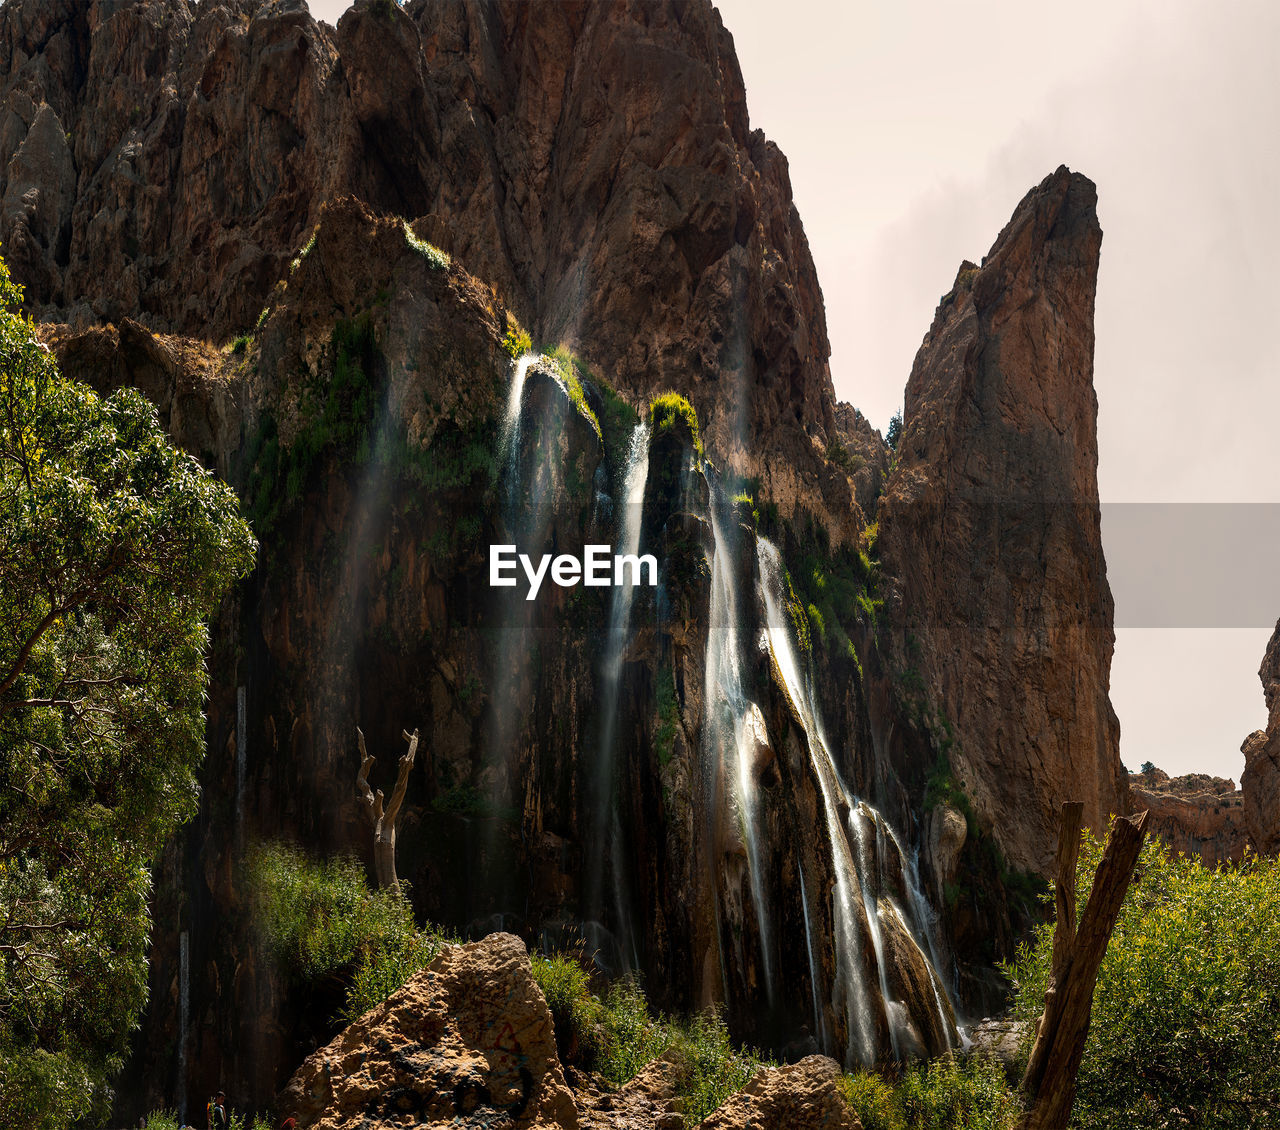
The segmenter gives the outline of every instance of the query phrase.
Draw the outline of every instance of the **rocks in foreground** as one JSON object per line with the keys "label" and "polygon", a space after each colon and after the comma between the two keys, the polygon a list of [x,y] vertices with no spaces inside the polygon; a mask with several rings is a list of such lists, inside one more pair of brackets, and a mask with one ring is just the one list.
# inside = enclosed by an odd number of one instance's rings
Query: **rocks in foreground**
{"label": "rocks in foreground", "polygon": [[[404,1125],[519,1130],[680,1130],[684,1125],[677,1096],[678,1066],[658,1059],[618,1091],[605,1090],[586,1079],[576,1092],[569,1087],[557,1053],[552,1016],[534,977],[523,941],[511,934],[493,934],[478,942],[445,947],[433,963],[304,1062],[279,1097],[280,1115],[296,1117],[300,1130],[365,1130]],[[812,1055],[793,1066],[761,1069],[744,1089],[701,1124],[707,1130],[812,1130],[859,1130],[860,1125],[840,1095],[836,1062]]]}
{"label": "rocks in foreground", "polygon": [[474,944],[446,947],[429,968],[418,973],[386,1001],[346,1028],[332,1043],[312,1054],[293,1076],[281,1097],[281,1112],[296,1117],[301,1128],[379,1127],[408,1124],[530,1128],[579,1127],[577,1112],[558,1058],[550,1012],[533,976],[523,942],[511,934],[494,934]]}
{"label": "rocks in foreground", "polygon": [[861,1124],[843,1099],[837,1083],[839,1071],[835,1062],[827,1057],[814,1055],[792,1065],[776,1068],[762,1068],[741,1092],[734,1095],[701,1124],[703,1130],[816,1130],[860,1130]]}

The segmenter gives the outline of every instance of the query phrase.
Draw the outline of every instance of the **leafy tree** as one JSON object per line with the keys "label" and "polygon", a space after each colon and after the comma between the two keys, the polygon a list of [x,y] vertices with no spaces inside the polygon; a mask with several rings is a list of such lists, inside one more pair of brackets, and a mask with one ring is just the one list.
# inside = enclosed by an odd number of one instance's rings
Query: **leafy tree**
{"label": "leafy tree", "polygon": [[233,492],[170,444],[151,405],[135,390],[124,389],[105,399],[61,374],[27,318],[14,313],[22,294],[0,261],[0,1125],[13,1128],[54,1127],[101,1110],[146,997],[150,870],[168,834],[197,810],[195,771],[203,751],[206,621],[232,582],[251,568],[256,546]]}
{"label": "leafy tree", "polygon": [[900,440],[903,428],[903,417],[900,409],[893,416],[890,421],[886,434],[885,440],[888,447],[892,450],[896,450]]}
{"label": "leafy tree", "polygon": [[[1169,856],[1162,843],[1151,841],[1140,858],[1135,883],[1126,900],[1099,973],[1090,1029],[1081,1067],[1072,1124],[1086,1130],[1203,1127],[1231,1130],[1262,1126],[1280,1107],[1280,862],[1251,856],[1242,863],[1209,870],[1196,859]],[[1034,945],[1022,948],[1011,970],[1017,986],[1016,1011],[1026,1020],[1040,1014],[1052,953],[1052,925],[1040,927]],[[1082,907],[1103,849],[1090,835],[1080,855],[1078,879]]]}

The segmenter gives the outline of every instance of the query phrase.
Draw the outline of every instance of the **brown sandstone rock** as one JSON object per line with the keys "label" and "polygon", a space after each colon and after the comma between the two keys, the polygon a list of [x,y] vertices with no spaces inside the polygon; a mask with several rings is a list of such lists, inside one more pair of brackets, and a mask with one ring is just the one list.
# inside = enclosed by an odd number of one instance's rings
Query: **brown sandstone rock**
{"label": "brown sandstone rock", "polygon": [[899,676],[903,702],[954,726],[951,768],[1009,859],[1017,867],[1046,872],[1052,861],[1060,801],[1083,799],[1087,824],[1100,829],[1111,812],[1127,810],[1126,786],[1117,753],[1118,725],[1107,695],[1113,643],[1112,603],[1101,549],[1097,485],[1096,399],[1092,385],[1094,295],[1100,240],[1092,182],[1062,167],[1025,197],[981,266],[963,265],[916,357],[906,392],[905,419],[896,468],[879,507],[879,543],[890,584],[891,657]]}
{"label": "brown sandstone rock", "polygon": [[1260,853],[1272,855],[1280,853],[1280,624],[1269,644],[1259,671],[1269,715],[1267,730],[1252,733],[1241,747],[1246,759],[1241,784],[1244,800],[1245,817],[1249,833],[1255,847]]}
{"label": "brown sandstone rock", "polygon": [[637,401],[677,384],[694,401],[716,460],[762,479],[762,492],[788,516],[801,506],[822,517],[838,540],[855,536],[861,523],[853,497],[868,498],[878,456],[867,460],[861,479],[825,457],[838,433],[821,293],[781,152],[748,122],[743,83],[730,36],[709,0],[632,0],[619,4],[444,0],[397,5],[358,0],[334,28],[315,22],[302,0],[134,0],[130,3],[11,0],[1,9],[0,241],[41,320],[88,324],[131,317],[157,329],[224,341],[249,327],[311,231],[325,202],[348,192],[375,209],[422,221],[430,238],[497,289],[539,342],[571,346]]}
{"label": "brown sandstone rock", "polygon": [[839,1068],[835,1061],[815,1054],[795,1064],[778,1068],[762,1068],[742,1091],[732,1097],[700,1124],[703,1130],[853,1130],[860,1130],[861,1124],[845,1102],[837,1084]]}
{"label": "brown sandstone rock", "polygon": [[1231,780],[1194,773],[1173,779],[1156,767],[1147,772],[1129,775],[1130,793],[1134,811],[1147,810],[1150,814],[1148,824],[1151,836],[1158,838],[1173,852],[1200,857],[1207,867],[1229,860],[1239,861],[1250,841],[1242,795]]}
{"label": "brown sandstone rock", "polygon": [[533,977],[523,942],[510,934],[494,934],[475,944],[446,947],[428,969],[415,975],[399,992],[349,1026],[331,1044],[308,1057],[280,1096],[280,1109],[298,1118],[300,1128],[389,1127],[403,1124],[449,1126],[459,1117],[467,1124],[536,1128],[577,1128],[577,1114],[558,1059],[550,1011]]}

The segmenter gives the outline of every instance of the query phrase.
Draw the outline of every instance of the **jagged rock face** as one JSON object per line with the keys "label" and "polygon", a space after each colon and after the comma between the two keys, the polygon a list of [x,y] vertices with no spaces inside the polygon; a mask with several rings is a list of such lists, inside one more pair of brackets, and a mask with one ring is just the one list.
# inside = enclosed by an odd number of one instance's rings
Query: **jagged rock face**
{"label": "jagged rock face", "polygon": [[469,946],[447,946],[427,969],[415,975],[388,1000],[347,1027],[332,1043],[312,1054],[296,1072],[278,1100],[281,1111],[296,1118],[301,1128],[322,1130],[414,1124],[452,1125],[459,1117],[468,1124],[500,1124],[522,1129],[577,1128],[577,1113],[558,1058],[551,1015],[532,974],[524,944],[513,935],[497,933]]}
{"label": "jagged rock face", "polygon": [[1129,774],[1131,803],[1134,811],[1148,810],[1148,827],[1152,836],[1157,837],[1173,852],[1200,857],[1207,867],[1221,862],[1241,860],[1250,839],[1246,825],[1244,797],[1232,780],[1195,774],[1172,778],[1156,767],[1146,772]]}
{"label": "jagged rock face", "polygon": [[137,318],[153,328],[221,341],[250,326],[329,199],[348,192],[381,210],[425,222],[428,237],[494,286],[541,342],[567,344],[639,396],[678,385],[698,406],[711,450],[745,477],[757,476],[786,515],[800,506],[822,517],[838,539],[854,536],[860,523],[848,473],[824,458],[837,429],[822,297],[781,152],[748,122],[743,84],[730,37],[708,0],[637,0],[621,5],[416,0],[405,8],[361,0],[332,29],[313,20],[302,0],[194,4],[188,0],[46,4],[46,0],[12,0],[0,15],[0,57],[9,59],[0,137],[0,233],[11,268],[41,319],[79,324]]}
{"label": "jagged rock face", "polygon": [[1252,733],[1241,746],[1246,760],[1241,785],[1244,798],[1245,818],[1256,851],[1271,855],[1280,854],[1280,624],[1269,644],[1259,672],[1262,683],[1269,716],[1267,730]]}
{"label": "jagged rock face", "polygon": [[1082,799],[1088,825],[1101,829],[1110,813],[1127,810],[1126,786],[1117,753],[1118,725],[1107,695],[1113,645],[1112,606],[1100,540],[1097,485],[1096,402],[1092,381],[1094,294],[1101,238],[1092,183],[1062,167],[1024,198],[981,266],[963,265],[919,351],[908,383],[898,461],[878,510],[884,569],[892,580],[890,652],[902,699],[937,736],[947,733],[952,769],[1012,865],[1045,873],[1053,858],[1059,804]]}
{"label": "jagged rock face", "polygon": [[701,1123],[702,1130],[752,1130],[757,1127],[767,1127],[771,1130],[860,1130],[861,1124],[844,1100],[837,1083],[839,1068],[835,1062],[822,1056],[811,1056],[787,1067],[761,1069],[742,1091],[732,1097],[718,1110]]}

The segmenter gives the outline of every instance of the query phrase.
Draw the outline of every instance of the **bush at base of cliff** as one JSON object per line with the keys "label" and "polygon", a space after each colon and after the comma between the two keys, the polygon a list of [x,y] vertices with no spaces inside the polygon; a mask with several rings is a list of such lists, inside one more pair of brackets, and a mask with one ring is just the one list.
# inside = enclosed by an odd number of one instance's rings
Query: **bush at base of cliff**
{"label": "bush at base of cliff", "polygon": [[361,864],[348,856],[317,862],[289,845],[271,844],[255,848],[249,859],[249,881],[255,921],[274,957],[297,983],[307,987],[335,977],[343,982],[344,996],[338,1019],[349,1022],[379,1004],[434,959],[447,938],[431,929],[419,930],[408,901],[399,890],[370,891]]}
{"label": "bush at base of cliff", "polygon": [[1022,1108],[1006,1083],[1002,1067],[987,1059],[976,1057],[961,1060],[947,1057],[928,1063],[909,1066],[895,1083],[869,1071],[841,1077],[841,1090],[865,1130],[1011,1130]]}
{"label": "bush at base of cliff", "polygon": [[[1232,1130],[1264,1126],[1280,1107],[1280,862],[1251,856],[1243,864],[1210,870],[1196,860],[1170,856],[1157,840],[1145,848],[1099,973],[1072,1124],[1088,1130],[1200,1127]],[[1040,927],[1034,945],[1021,950],[1010,971],[1017,985],[1016,1011],[1026,1020],[1040,1014],[1052,951],[1052,926]],[[1084,907],[1090,881],[1103,852],[1100,843],[1086,835],[1078,875],[1080,908]]]}
{"label": "bush at base of cliff", "polygon": [[557,1045],[567,1062],[594,1069],[609,1082],[619,1087],[637,1075],[646,1065],[665,1055],[678,1067],[679,1080],[677,1088],[686,1126],[695,1126],[733,1094],[742,1089],[760,1067],[769,1064],[751,1049],[734,1048],[722,1017],[716,1012],[703,1012],[682,1021],[651,1012],[643,990],[632,980],[615,981],[603,1000],[591,993],[589,976],[573,955],[533,956],[533,974],[547,1000],[556,1030]]}

